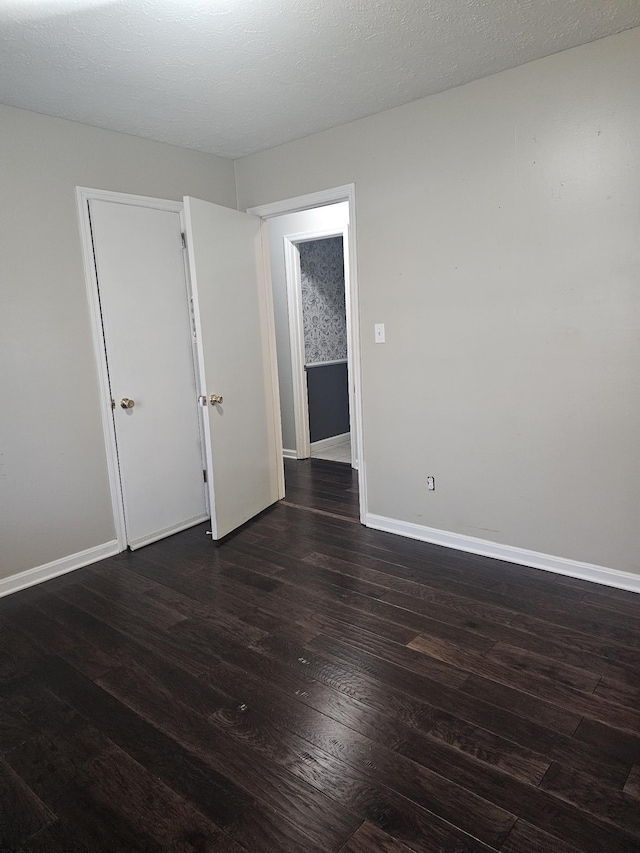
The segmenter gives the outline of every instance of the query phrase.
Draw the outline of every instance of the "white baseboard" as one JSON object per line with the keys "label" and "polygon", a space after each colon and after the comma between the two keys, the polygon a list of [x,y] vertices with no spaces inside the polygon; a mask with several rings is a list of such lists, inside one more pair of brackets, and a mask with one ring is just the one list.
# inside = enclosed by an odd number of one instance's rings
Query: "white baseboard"
{"label": "white baseboard", "polygon": [[0,597],[10,594],[88,565],[116,554],[120,552],[120,547],[117,539],[31,569],[26,570],[0,580]]}
{"label": "white baseboard", "polygon": [[365,526],[442,546],[544,570],[608,586],[640,593],[640,575],[597,565],[555,556],[513,546],[505,545],[474,537],[449,532],[373,514],[367,513],[364,520]]}
{"label": "white baseboard", "polygon": [[283,448],[283,457],[286,458],[297,459],[297,455],[296,450],[287,449]]}
{"label": "white baseboard", "polygon": [[135,550],[163,539],[202,523],[210,519],[210,514],[206,514],[194,517],[178,525],[172,526],[157,532],[150,536],[143,537],[136,540],[130,540],[128,543],[130,550]]}
{"label": "white baseboard", "polygon": [[318,450],[322,451],[343,443],[350,439],[350,432],[334,436],[311,443],[312,450]]}

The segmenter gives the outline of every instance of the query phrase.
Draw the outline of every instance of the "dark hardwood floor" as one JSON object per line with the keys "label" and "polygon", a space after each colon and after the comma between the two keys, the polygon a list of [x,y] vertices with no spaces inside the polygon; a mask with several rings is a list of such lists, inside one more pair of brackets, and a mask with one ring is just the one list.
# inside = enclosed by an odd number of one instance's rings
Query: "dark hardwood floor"
{"label": "dark hardwood floor", "polygon": [[489,853],[627,853],[640,851],[640,596],[364,529],[358,522],[356,476],[347,465],[315,460],[287,463],[287,498],[217,547],[205,536],[206,524],[3,599],[0,603],[0,850],[4,853],[80,853],[90,851],[217,851],[221,853],[369,853]]}

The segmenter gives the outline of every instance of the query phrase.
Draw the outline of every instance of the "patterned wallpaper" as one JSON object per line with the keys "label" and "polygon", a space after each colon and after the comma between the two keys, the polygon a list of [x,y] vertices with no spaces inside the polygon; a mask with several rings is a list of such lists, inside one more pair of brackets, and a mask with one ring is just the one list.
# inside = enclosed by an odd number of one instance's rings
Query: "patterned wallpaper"
{"label": "patterned wallpaper", "polygon": [[307,364],[343,359],[347,359],[347,348],[343,240],[341,236],[299,244],[302,287],[302,300],[305,346],[305,360]]}

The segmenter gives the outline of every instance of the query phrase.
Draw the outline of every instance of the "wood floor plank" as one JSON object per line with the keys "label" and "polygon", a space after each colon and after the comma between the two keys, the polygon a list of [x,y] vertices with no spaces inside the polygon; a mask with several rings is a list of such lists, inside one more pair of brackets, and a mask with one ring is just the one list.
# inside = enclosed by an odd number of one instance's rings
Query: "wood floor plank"
{"label": "wood floor plank", "polygon": [[6,697],[6,692],[0,695],[0,754],[11,750],[35,736],[36,731],[21,712],[11,706]]}
{"label": "wood floor plank", "polygon": [[68,630],[64,630],[44,613],[31,605],[25,604],[19,606],[5,618],[10,621],[18,635],[26,636],[45,656],[54,652],[91,677],[97,677],[115,666],[118,662],[105,651],[97,646],[86,642]]}
{"label": "wood floor plank", "polygon": [[586,669],[559,662],[550,657],[527,650],[520,649],[509,644],[497,642],[485,656],[488,661],[532,675],[538,676],[576,689],[588,693],[594,692],[601,681],[601,674]]}
{"label": "wood floor plank", "polygon": [[338,639],[353,647],[422,676],[426,677],[450,686],[461,687],[468,677],[468,672],[458,668],[449,661],[441,661],[425,655],[414,648],[412,642],[407,645],[400,644],[360,629],[344,630]]}
{"label": "wood floor plank", "polygon": [[[364,672],[371,674],[389,685],[416,697],[428,696],[431,703],[453,713],[458,712],[471,721],[492,729],[491,720],[498,717],[498,708],[502,708],[507,714],[515,712],[518,716],[539,723],[552,730],[567,734],[573,734],[581,719],[580,715],[552,705],[527,694],[520,694],[516,691],[510,690],[511,701],[503,701],[503,693],[510,689],[486,680],[486,690],[468,690],[466,685],[477,680],[477,676],[469,675],[459,691],[409,672],[403,668],[331,638],[320,636],[308,644],[312,649],[332,655]],[[468,693],[475,701],[464,702],[462,693]],[[489,704],[482,705],[483,694]],[[259,645],[265,648],[266,640]]]}
{"label": "wood floor plank", "polygon": [[[280,610],[291,614],[290,605],[306,610],[311,606],[314,611],[336,616],[343,614],[346,620],[353,624],[361,624],[366,627],[367,619],[372,618],[368,624],[373,626],[376,618],[413,630],[415,634],[422,630],[428,629],[431,623],[429,618],[391,605],[379,599],[370,597],[359,592],[342,588],[333,584],[321,586],[309,583],[303,570],[295,574],[291,573],[286,576],[278,574],[279,579],[285,581],[263,604],[264,607],[276,607],[280,604]],[[250,557],[241,553],[227,552],[227,559],[230,564],[229,569],[224,571],[229,579],[233,576],[233,565],[243,565]],[[252,564],[257,571],[278,571],[277,567],[265,561],[259,561],[253,558]],[[377,632],[386,637],[387,631]]]}
{"label": "wood floor plank", "polygon": [[[111,606],[107,601],[95,595],[87,588],[74,587],[64,590],[61,594],[66,601],[75,604],[117,630],[122,630],[134,638],[139,639],[152,646],[155,641],[160,642],[165,633],[160,629],[170,626],[156,624],[155,614],[148,620],[143,619],[123,608]],[[224,613],[215,611],[220,624],[225,633],[250,644],[263,636],[265,632]],[[179,619],[171,621],[171,627],[187,620],[184,614],[179,614]]]}
{"label": "wood floor plank", "polygon": [[595,690],[595,694],[610,702],[620,704],[632,709],[640,707],[640,673],[634,672],[633,674],[629,673],[625,681],[603,677],[599,682]]}
{"label": "wood floor plank", "polygon": [[584,605],[596,607],[599,611],[603,608],[608,611],[610,610],[618,614],[627,614],[633,619],[640,621],[640,597],[619,596],[614,598],[610,592],[605,588],[600,587],[596,590],[588,590],[583,596],[582,601]]}
{"label": "wood floor plank", "polygon": [[171,587],[159,584],[145,596],[161,603],[170,603],[173,608],[185,616],[200,618],[219,626],[221,613],[267,632],[275,630],[286,621],[283,615],[277,615],[245,598],[235,597],[219,590],[216,596],[216,606],[215,611],[207,604],[191,596],[175,590]]}
{"label": "wood floor plank", "polygon": [[311,567],[302,563],[299,559],[285,555],[271,549],[258,546],[247,546],[240,548],[236,545],[234,549],[241,552],[248,565],[254,565],[262,569],[269,564],[273,565],[275,574],[279,581],[303,584],[311,589],[316,589],[320,591],[332,592],[333,587],[363,594],[372,598],[381,598],[386,592],[386,588],[378,584],[319,567]]}
{"label": "wood floor plank", "polygon": [[55,821],[55,815],[4,759],[0,758],[0,849],[9,851],[20,847],[30,836],[34,835]]}
{"label": "wood floor plank", "polygon": [[89,582],[67,587],[60,593],[61,597],[71,603],[83,603],[97,613],[102,613],[108,609],[112,617],[119,615],[123,623],[131,623],[137,621],[147,627],[160,630],[171,626],[185,619],[184,615],[168,608],[149,599],[144,607],[140,607],[140,599],[135,606],[130,603],[126,605],[119,600],[115,601],[107,595],[103,595],[100,591],[100,587],[96,590],[96,582]]}
{"label": "wood floor plank", "polygon": [[594,748],[598,748],[602,752],[621,761],[627,761],[631,764],[640,763],[640,732],[635,733],[627,732],[598,721],[584,717],[574,734],[574,739],[585,743]]}
{"label": "wood floor plank", "polygon": [[[329,768],[328,756],[332,756],[340,764],[347,763],[354,769],[347,771],[343,766],[340,772],[343,778],[351,774],[351,787],[358,786],[364,789],[373,781],[385,788],[384,796],[396,802],[396,808],[401,808],[401,802],[388,790],[389,786],[403,796],[490,843],[499,841],[511,827],[515,818],[502,810],[495,810],[488,802],[478,799],[472,791],[462,789],[441,776],[388,749],[379,749],[375,763],[370,760],[375,743],[340,723],[319,713],[302,715],[283,703],[273,699],[266,705],[261,702],[259,707],[245,703],[231,709],[223,708],[212,717],[234,735],[255,744],[262,737],[265,741],[264,748],[275,749],[272,760],[285,760],[285,766],[291,767],[296,753],[304,753],[308,763],[314,754],[318,763]],[[318,784],[320,770],[316,767],[311,778]],[[332,797],[336,794],[334,784],[326,786]],[[292,757],[284,759],[292,747],[296,743]],[[280,737],[279,732],[284,727],[289,733]]]}
{"label": "wood floor plank", "polygon": [[519,614],[510,622],[511,626],[529,633],[545,636],[549,639],[578,651],[602,657],[616,666],[631,667],[640,671],[640,649],[625,646],[624,642],[619,642],[580,630],[568,625],[561,625],[538,618],[523,614]]}
{"label": "wood floor plank", "polygon": [[[628,826],[621,829],[609,822],[608,818],[594,814],[587,808],[542,789],[516,780],[506,783],[500,772],[488,767],[481,777],[476,777],[476,793],[517,813],[538,828],[568,842],[575,840],[579,842],[578,846],[601,845],[595,849],[623,849],[634,850],[639,842],[634,833]],[[468,773],[469,768],[460,764],[451,770],[456,780],[463,785],[471,784],[471,777]],[[420,743],[410,743],[412,755],[419,761]],[[611,792],[620,797],[620,792]]]}
{"label": "wood floor plank", "polygon": [[[456,637],[465,641],[473,647],[486,650],[494,644],[494,640],[471,633],[458,625],[454,627],[408,611],[371,599],[366,595],[359,595],[356,591],[349,594],[348,602],[355,609],[363,610],[370,615],[377,613],[387,621],[391,620],[416,630],[425,628],[438,636]],[[279,573],[278,578],[307,589],[312,587],[317,594],[317,584],[314,588],[307,574],[300,570],[295,561],[284,561],[288,563],[289,569],[287,573]],[[277,595],[282,596],[289,594],[286,586],[280,588]],[[341,592],[341,602],[331,602],[339,606],[347,600],[345,593]],[[325,595],[331,594],[331,586],[321,588]],[[251,565],[257,567],[261,564],[259,560]],[[251,559],[251,555],[247,553],[244,558]],[[283,558],[278,561],[283,564]],[[338,581],[335,586],[340,586]]]}
{"label": "wood floor plank", "polygon": [[38,666],[42,659],[42,652],[35,643],[25,636],[20,642],[15,642],[15,632],[12,626],[5,617],[0,616],[0,685],[5,682],[28,673]]}
{"label": "wood floor plank", "polygon": [[[548,596],[558,597],[563,601],[581,601],[582,594],[562,588],[550,590],[549,585],[538,579],[514,578],[512,572],[501,574],[500,564],[491,571],[474,572],[468,565],[456,565],[455,560],[448,560],[446,574],[441,566],[416,556],[383,551],[370,546],[369,553],[365,555],[351,543],[342,540],[338,546],[334,538],[328,542],[326,536],[311,538],[318,550],[303,559],[310,563],[331,565],[345,573],[360,572],[362,576],[381,583],[391,590],[421,597],[423,587],[434,589],[448,589],[451,580],[455,580],[460,594],[472,598],[484,599],[488,591],[514,593],[514,587],[527,590],[530,598],[532,592],[543,598],[537,598],[546,602]],[[284,551],[295,556],[295,550],[285,547]]]}
{"label": "wood floor plank", "polygon": [[370,529],[358,523],[358,475],[346,463],[286,460],[287,498],[255,517],[221,543],[211,543],[206,522],[133,552],[125,552],[0,600],[0,786],[13,809],[9,820],[0,805],[0,848],[8,853],[288,853],[461,853],[640,853],[640,598],[632,593]]}
{"label": "wood floor plank", "polygon": [[625,829],[639,837],[638,843],[640,846],[640,809],[634,798],[626,793],[610,789],[598,782],[593,776],[565,767],[555,761],[550,767],[541,783],[540,788],[576,805],[580,808]]}
{"label": "wood floor plank", "polygon": [[103,801],[90,792],[84,772],[84,767],[70,760],[64,748],[42,736],[14,750],[9,756],[13,767],[34,789],[42,800],[53,809],[60,820],[73,828],[73,834],[90,851],[143,850],[149,853],[161,853],[162,845],[125,817],[111,804]]}
{"label": "wood floor plank", "polygon": [[456,610],[467,618],[481,620],[485,622],[496,622],[505,625],[509,625],[517,614],[503,607],[475,600],[445,589],[441,590],[424,587],[421,597],[416,598],[404,593],[391,591],[386,593],[381,600],[396,607],[427,616],[431,616],[434,605]]}
{"label": "wood floor plank", "polygon": [[[296,590],[281,587],[272,595],[266,597],[258,590],[243,590],[231,580],[233,572],[229,566],[229,572],[217,578],[215,592],[212,588],[210,576],[208,582],[192,575],[187,578],[163,578],[170,586],[158,584],[146,594],[155,600],[173,602],[173,607],[186,615],[195,616],[220,624],[219,613],[227,612],[268,632],[274,631],[286,623],[291,624],[292,604],[298,609],[298,621],[311,624],[323,619],[327,620],[324,624],[337,620],[347,625],[360,625],[368,631],[403,644],[416,635],[419,627],[424,627],[423,622],[418,618],[418,628],[410,627],[375,616],[352,604],[360,605],[362,597],[355,594],[346,600],[332,600],[330,596],[317,591],[296,594]],[[206,602],[213,598],[216,606],[214,611]],[[386,608],[390,613],[394,608]]]}
{"label": "wood floor plank", "polygon": [[[204,716],[183,703],[176,703],[175,698],[159,687],[157,682],[146,678],[140,669],[128,670],[124,669],[108,674],[100,683],[109,691],[191,752],[197,752],[209,765],[221,772],[235,776],[242,787],[266,806],[272,808],[303,831],[306,827],[311,839],[330,849],[343,842],[359,823],[304,780],[295,782],[290,764],[281,768],[281,761],[272,765],[263,761],[254,743],[235,745],[221,728],[208,724]],[[216,693],[211,702],[212,707],[216,700]],[[236,772],[238,767],[243,768],[241,773]]]}
{"label": "wood floor plank", "polygon": [[[640,617],[621,613],[598,611],[587,606],[580,606],[581,593],[567,596],[566,592],[559,596],[563,588],[549,583],[546,588],[543,582],[536,580],[534,589],[528,591],[525,599],[522,595],[522,580],[513,578],[513,582],[492,584],[486,588],[478,586],[468,586],[463,583],[463,596],[467,596],[477,604],[483,603],[488,607],[496,607],[498,613],[503,610],[510,611],[512,620],[521,613],[599,636],[635,648],[640,647]],[[446,592],[449,587],[445,573],[427,575],[424,560],[394,555],[393,559],[412,566],[423,573],[425,589],[430,589],[430,583]],[[358,545],[357,550],[366,555],[380,556],[380,548]],[[356,549],[354,545],[345,541],[345,546]],[[403,543],[398,543],[397,548],[407,547]],[[452,569],[449,565],[447,573],[451,574]],[[433,591],[424,593],[433,596]],[[451,560],[455,565],[455,557]]]}
{"label": "wood floor plank", "polygon": [[[190,802],[215,824],[229,833],[234,839],[248,848],[270,853],[275,849],[296,853],[301,849],[318,852],[324,848],[315,844],[309,836],[298,829],[280,814],[267,807],[241,787],[119,702],[112,696],[60,660],[53,659],[47,664],[46,677],[48,686],[66,698],[80,712],[109,735],[111,740],[174,790]],[[189,735],[189,729],[184,727],[184,736]],[[326,825],[323,818],[319,826]]]}
{"label": "wood floor plank", "polygon": [[[598,683],[599,677],[558,666],[547,668],[547,676],[536,674],[543,670],[538,656],[524,656],[511,652],[511,662],[499,663],[497,657],[505,658],[505,646],[501,647],[499,654],[482,655],[444,641],[437,641],[432,638],[422,638],[411,642],[410,647],[420,649],[428,655],[450,663],[454,660],[467,671],[473,674],[461,689],[468,689],[476,695],[489,685],[493,695],[507,695],[516,698],[512,688],[527,695],[532,694],[539,700],[574,713],[574,731],[580,721],[575,715],[583,715],[632,732],[640,731],[640,714],[637,710],[621,706],[598,695],[574,687],[570,682],[580,683],[580,678],[586,687]],[[519,659],[520,665],[514,666],[513,659]]]}
{"label": "wood floor plank", "polygon": [[357,609],[340,606],[337,602],[315,608],[311,615],[298,620],[301,624],[311,625],[318,629],[317,634],[323,634],[341,639],[370,635],[397,643],[403,646],[408,644],[416,636],[416,632],[412,629],[368,615],[364,617]]}
{"label": "wood floor plank", "polygon": [[100,755],[84,768],[83,787],[103,803],[110,803],[131,822],[135,824],[160,844],[163,851],[227,851],[231,853],[247,853],[246,849],[230,837],[179,796],[120,749],[114,748],[108,752]]}
{"label": "wood floor plank", "polygon": [[160,850],[161,846],[122,814],[114,804],[96,796],[84,774],[87,766],[104,751],[112,748],[112,742],[101,732],[92,726],[74,709],[44,687],[40,678],[33,675],[11,685],[9,698],[29,719],[38,730],[38,735],[7,754],[7,759],[15,770],[37,793],[58,818],[73,827],[73,835],[77,842],[88,850],[108,850],[114,848]]}
{"label": "wood floor plank", "polygon": [[[350,691],[367,704],[378,701],[378,690],[384,689],[381,711],[386,709],[417,728],[431,725],[434,710],[443,711],[496,734],[504,736],[523,746],[535,749],[537,744],[545,754],[552,755],[579,769],[589,769],[605,781],[622,788],[632,762],[619,751],[600,749],[593,739],[587,745],[551,728],[541,725],[529,715],[514,712],[520,709],[507,701],[497,705],[481,695],[469,701],[461,696],[459,691],[442,689],[431,683],[423,695],[413,678],[406,688],[411,693],[414,688],[418,691],[409,696],[392,686],[395,672],[382,662],[370,658],[363,662],[361,654],[344,644],[325,637],[321,637],[309,644],[324,655],[348,665],[351,678],[337,678],[323,666],[314,667],[314,675],[341,690]],[[268,649],[269,653],[295,665],[299,655],[306,653],[277,646]],[[573,730],[575,719],[561,716],[561,726]],[[526,709],[531,710],[530,700],[526,699]],[[360,671],[361,675],[357,680],[352,673]]]}
{"label": "wood floor plank", "polygon": [[[399,706],[390,702],[389,690],[376,690],[373,682],[369,682],[366,696],[372,707],[311,679],[305,674],[294,675],[288,668],[269,659],[264,663],[258,654],[251,659],[246,655],[239,656],[231,649],[226,653],[218,646],[215,651],[227,665],[215,664],[203,676],[206,681],[225,693],[236,696],[239,704],[263,706],[268,700],[270,709],[276,708],[280,720],[288,719],[293,730],[312,740],[308,731],[302,733],[291,721],[296,719],[296,699],[337,722],[395,749],[398,743],[404,743],[410,736],[404,718],[412,717],[412,722],[420,726],[420,731],[434,740],[429,749],[423,745],[423,754],[430,753],[429,767],[437,759],[440,771],[457,761],[459,752],[488,763],[525,780],[539,782],[549,764],[531,751],[490,732],[469,724],[448,714],[418,703]],[[290,714],[274,690],[294,700],[294,709]],[[340,676],[340,668],[333,667],[328,672],[325,666],[325,672],[334,685]],[[304,713],[305,721],[314,716],[307,708]],[[620,773],[626,779],[628,772],[626,766]],[[307,666],[298,659],[303,673]],[[342,672],[342,680],[347,681],[347,674]],[[262,677],[268,671],[268,682]],[[382,706],[388,713],[377,711]]]}
{"label": "wood floor plank", "polygon": [[17,849],[8,851],[8,853],[92,853],[81,837],[81,834],[77,827],[72,827],[62,821],[57,821],[30,838],[28,842]]}
{"label": "wood floor plank", "polygon": [[[393,832],[394,836],[415,850],[433,851],[451,848],[467,851],[487,851],[488,847],[473,837],[465,828],[472,824],[481,841],[489,835],[491,849],[496,849],[514,823],[514,817],[489,808],[483,816],[479,800],[476,809],[468,793],[455,798],[452,785],[447,799],[441,799],[433,785],[428,784],[423,773],[422,784],[417,784],[416,774],[413,775],[415,798],[421,797],[421,805],[393,789],[374,783],[352,767],[317,749],[307,742],[289,735],[281,736],[280,729],[241,712],[241,716],[227,717],[230,730],[237,739],[247,738],[261,749],[266,757],[275,762],[283,761],[300,779],[316,786],[341,803],[353,813]],[[442,817],[443,812],[450,816],[457,815],[455,821]],[[399,785],[406,791],[405,781]]]}
{"label": "wood floor plank", "polygon": [[495,643],[487,653],[480,653],[444,639],[421,635],[413,639],[407,646],[430,657],[449,662],[454,660],[468,672],[474,672],[496,681],[518,688],[532,686],[532,692],[541,693],[536,689],[540,678],[569,686],[585,692],[592,692],[600,680],[600,675],[558,663],[542,656],[500,643]]}
{"label": "wood floor plank", "polygon": [[624,792],[630,796],[634,797],[640,801],[640,766],[634,765],[630,772],[624,787]]}
{"label": "wood floor plank", "polygon": [[[469,555],[452,555],[447,551],[446,572],[441,564],[416,553],[414,544],[407,540],[382,547],[380,542],[356,540],[346,530],[328,538],[325,531],[318,529],[310,532],[302,540],[278,541],[278,551],[287,555],[310,558],[309,548],[326,556],[341,558],[365,572],[373,570],[408,582],[420,583],[433,591],[437,590],[448,591],[451,587],[451,581],[455,580],[461,595],[480,601],[490,602],[492,598],[505,607],[511,607],[508,598],[519,594],[523,588],[528,591],[528,602],[546,605],[552,600],[559,606],[569,606],[571,602],[580,601],[582,594],[566,588],[551,585],[540,578],[540,572],[533,572],[535,578],[528,576],[526,569],[515,577],[512,566],[505,570],[505,564],[483,558],[485,565],[478,571],[477,558],[470,564]],[[396,590],[411,593],[413,587],[403,587],[401,583]],[[396,585],[391,581],[388,588],[393,589]],[[486,562],[491,563],[491,569],[487,571]],[[298,550],[301,545],[307,554]]]}
{"label": "wood floor plank", "polygon": [[520,819],[515,825],[501,849],[501,853],[579,853],[583,848],[578,848],[568,844]]}
{"label": "wood floor plank", "polygon": [[[430,627],[430,632],[445,639],[454,639],[459,643],[470,646],[480,651],[487,651],[494,645],[495,640],[467,630],[459,625],[453,626],[447,623],[424,617],[421,625]],[[344,560],[336,560],[314,552],[308,557],[303,558],[303,562],[313,565],[319,565],[339,571],[341,569],[347,572],[351,571],[356,572],[360,571],[357,567],[351,568],[349,563]],[[376,573],[376,577],[381,584],[398,591],[407,591],[410,595],[412,589],[421,590],[423,584],[404,581],[398,583],[396,578]]]}
{"label": "wood floor plank", "polygon": [[341,849],[338,853],[371,853],[371,851],[376,851],[376,853],[409,853],[409,848],[372,824],[367,821],[365,821]]}

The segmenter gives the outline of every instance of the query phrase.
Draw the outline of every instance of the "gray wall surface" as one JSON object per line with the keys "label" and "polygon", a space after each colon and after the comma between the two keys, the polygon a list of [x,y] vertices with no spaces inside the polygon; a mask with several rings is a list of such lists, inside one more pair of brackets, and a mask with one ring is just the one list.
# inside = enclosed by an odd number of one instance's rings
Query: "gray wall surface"
{"label": "gray wall surface", "polygon": [[102,545],[115,538],[98,395],[98,384],[82,261],[75,193],[76,185],[178,200],[186,193],[235,208],[236,204],[233,163],[216,157],[0,105],[0,389],[0,578]]}
{"label": "gray wall surface", "polygon": [[[369,512],[405,521],[639,573],[640,458],[637,435],[640,416],[640,160],[640,30],[633,30],[235,162],[240,209],[352,182],[356,184],[365,453]],[[0,106],[0,389],[0,578],[112,541],[114,533],[74,192],[77,185],[177,199],[188,193],[235,208],[234,164],[213,156]],[[285,448],[291,405],[286,295],[274,278]],[[298,221],[271,223],[271,240],[282,234],[306,230]],[[386,323],[387,344],[373,344],[373,323]],[[436,475],[437,492],[426,492],[426,474]]]}
{"label": "gray wall surface", "polygon": [[[246,208],[355,181],[365,448],[369,513],[631,572],[640,572],[640,469],[638,434],[640,409],[640,28],[534,62],[438,95],[236,161],[239,207]],[[374,344],[373,325],[386,323],[386,345]],[[426,475],[436,475],[437,491],[426,490]]]}

